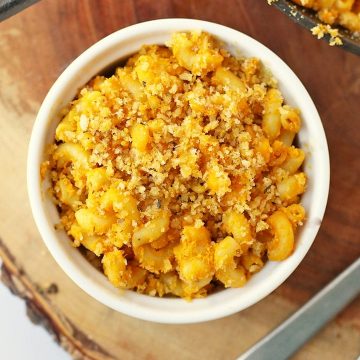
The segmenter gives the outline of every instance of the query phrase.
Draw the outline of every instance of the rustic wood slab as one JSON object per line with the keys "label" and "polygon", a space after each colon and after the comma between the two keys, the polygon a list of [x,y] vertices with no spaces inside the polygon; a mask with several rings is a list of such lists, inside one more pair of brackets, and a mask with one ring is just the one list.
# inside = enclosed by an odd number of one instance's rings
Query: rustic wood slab
{"label": "rustic wood slab", "polygon": [[[264,1],[237,0],[171,0],[43,0],[37,4],[0,24],[0,156],[1,160],[0,195],[0,256],[3,260],[2,279],[11,290],[26,300],[32,320],[43,324],[60,344],[77,359],[233,359],[286,318],[360,255],[359,237],[360,221],[360,189],[359,185],[360,163],[360,58],[317,40]],[[84,293],[62,272],[46,249],[33,222],[27,197],[25,176],[27,147],[33,122],[42,100],[53,82],[68,64],[87,47],[111,32],[137,22],[163,17],[186,17],[214,21],[242,31],[260,41],[281,56],[298,75],[309,91],[320,112],[328,139],[331,159],[331,188],[327,212],[317,239],[305,259],[291,277],[270,296],[245,311],[223,319],[202,324],[177,326],[155,324],[134,319],[115,312],[97,302]],[[360,299],[357,299],[303,348],[295,355],[293,359],[354,359],[360,352]]]}

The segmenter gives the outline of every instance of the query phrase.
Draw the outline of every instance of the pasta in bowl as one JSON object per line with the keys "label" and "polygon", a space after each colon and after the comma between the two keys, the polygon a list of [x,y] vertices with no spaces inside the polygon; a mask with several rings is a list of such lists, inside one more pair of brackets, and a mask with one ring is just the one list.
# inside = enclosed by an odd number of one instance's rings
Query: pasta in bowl
{"label": "pasta in bowl", "polygon": [[[298,92],[307,99],[302,126],[298,108],[303,109],[295,94],[288,91],[277,74],[271,75],[272,66],[257,59],[264,58],[264,49],[278,61],[276,56],[260,45],[258,51],[249,51],[243,42],[256,42],[241,34],[220,26],[204,22],[182,20],[181,26],[171,19],[137,25],[114,34],[96,45],[82,55],[88,77],[75,80],[81,89],[76,97],[74,84],[66,83],[74,93],[62,101],[51,114],[47,112],[47,141],[55,134],[56,143],[50,148],[50,155],[39,154],[43,174],[50,173],[42,188],[50,187],[60,210],[61,236],[53,232],[57,247],[65,247],[64,241],[70,242],[67,233],[75,246],[82,245],[101,259],[103,271],[115,287],[135,290],[143,295],[128,291],[121,295],[117,290],[104,283],[105,279],[68,246],[62,252],[73,259],[66,259],[46,240],[50,250],[63,268],[77,283],[97,299],[118,310],[144,319],[167,322],[189,322],[207,320],[238,311],[263,297],[277,286],[291,273],[308,249],[320,224],[326,202],[328,179],[328,165],[326,141],[315,108],[296,76]],[[321,157],[325,184],[317,190],[323,202],[315,204],[306,202],[317,187],[308,164],[317,156]],[[299,129],[299,144],[304,145],[300,135],[314,126],[314,116],[320,140],[313,144],[307,139],[311,155],[291,144]],[[96,76],[103,68],[119,59],[118,44],[125,46],[122,58],[131,57],[109,77]],[[52,222],[60,219],[49,197],[42,209],[44,213],[51,208]],[[198,298],[189,303],[172,298],[152,298],[148,296],[176,295],[187,299]],[[294,76],[285,64],[281,63],[279,77]],[[81,61],[81,57],[66,70],[69,79]],[[312,106],[312,124],[306,122],[309,101]],[[309,189],[302,198],[303,206],[299,204],[299,197],[305,190],[307,180]],[[225,307],[216,302],[223,297],[229,297]],[[297,226],[302,224],[306,212],[306,220],[302,230],[295,235]],[[147,35],[146,26],[155,26],[152,36]],[[100,54],[113,53],[103,64]],[[219,285],[228,288],[239,288],[213,292]],[[85,281],[83,274],[94,274],[94,279]],[[29,175],[29,191],[32,198],[31,180]],[[266,263],[267,259],[285,262]],[[305,233],[309,240],[300,242]],[[306,156],[305,172],[301,167]],[[236,56],[234,47],[242,56]]]}

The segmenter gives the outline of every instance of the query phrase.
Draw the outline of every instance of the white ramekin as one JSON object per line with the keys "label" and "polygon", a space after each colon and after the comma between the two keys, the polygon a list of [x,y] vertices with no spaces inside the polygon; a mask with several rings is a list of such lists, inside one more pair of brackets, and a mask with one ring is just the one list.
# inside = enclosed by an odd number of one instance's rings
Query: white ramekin
{"label": "white ramekin", "polygon": [[[292,70],[276,55],[262,44],[242,33],[214,23],[188,19],[163,19],[137,24],[115,32],[93,45],[68,66],[51,88],[41,106],[33,128],[29,148],[27,167],[27,177],[29,197],[34,218],[44,242],[59,265],[77,285],[94,298],[113,309],[134,317],[146,320],[164,323],[195,323],[223,317],[244,309],[261,300],[279,286],[297,267],[311,246],[320,226],[326,206],[329,187],[329,157],[326,139],[319,115],[307,91]],[[307,210],[307,221],[297,234],[296,250],[289,258],[281,262],[270,262],[241,289],[227,289],[213,294],[203,299],[198,299],[188,302],[181,299],[167,298],[156,298],[129,291],[120,292],[110,284],[105,276],[93,268],[76,249],[72,247],[66,233],[55,230],[53,226],[59,222],[58,212],[46,191],[48,184],[41,182],[39,170],[40,165],[45,158],[46,145],[53,142],[55,129],[59,119],[59,110],[74,98],[78,90],[94,76],[110,65],[133,54],[144,44],[162,44],[169,39],[171,33],[178,31],[188,31],[197,29],[207,31],[223,41],[232,54],[259,57],[278,80],[280,89],[284,95],[286,102],[301,109],[303,124],[299,136],[300,145],[307,153],[305,168],[308,178],[308,188],[301,201]]]}

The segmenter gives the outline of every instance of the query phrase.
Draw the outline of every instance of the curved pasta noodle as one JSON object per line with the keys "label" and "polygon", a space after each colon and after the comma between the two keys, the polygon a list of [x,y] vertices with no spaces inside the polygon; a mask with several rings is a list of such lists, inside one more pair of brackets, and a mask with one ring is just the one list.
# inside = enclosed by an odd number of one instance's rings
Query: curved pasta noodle
{"label": "curved pasta noodle", "polygon": [[174,251],[177,264],[177,268],[179,273],[180,279],[184,281],[185,285],[185,292],[190,293],[194,293],[200,290],[201,288],[210,283],[214,273],[214,268],[213,264],[214,258],[213,248],[210,237],[209,231],[204,227],[197,228],[192,226],[185,226],[183,230],[181,240],[179,245],[175,247]]}
{"label": "curved pasta noodle", "polygon": [[[220,65],[223,60],[223,56],[214,48],[208,38],[202,33],[194,32],[190,34],[184,33],[176,33],[172,35],[171,42],[173,53],[179,64],[189,70],[195,75],[200,75],[216,69]],[[197,51],[194,51],[194,43],[198,44]]]}
{"label": "curved pasta noodle", "polygon": [[138,260],[142,267],[151,272],[156,274],[161,273],[165,273],[174,270],[174,244],[168,244],[167,246],[160,249],[155,249],[148,244],[146,244],[141,246],[135,247],[133,249],[136,259]]}
{"label": "curved pasta noodle", "polygon": [[304,207],[300,204],[293,204],[289,206],[281,209],[287,216],[293,225],[295,227],[302,223],[302,222],[305,218],[305,211]]}
{"label": "curved pasta noodle", "polygon": [[85,233],[79,224],[76,222],[72,224],[72,225],[68,233],[70,235],[74,238],[74,245],[77,246],[82,245],[86,248],[92,252],[97,256],[99,256],[105,252],[109,247],[109,243],[104,235],[98,235]]}
{"label": "curved pasta noodle", "polygon": [[169,273],[161,274],[160,276],[160,280],[163,285],[164,285],[164,289],[165,293],[169,294],[173,294],[180,297],[184,297],[185,295],[183,287],[183,284],[178,275],[174,272],[167,272]]}
{"label": "curved pasta noodle", "polygon": [[75,217],[79,225],[84,232],[88,234],[98,234],[100,235],[106,233],[115,222],[116,220],[114,216],[109,215],[104,215],[97,213],[93,209],[82,208],[75,212]]}
{"label": "curved pasta noodle", "polygon": [[89,168],[89,154],[83,149],[81,145],[72,143],[63,143],[58,146],[53,155],[53,158],[56,162],[58,168],[62,168],[66,166],[67,163],[72,163],[76,167],[84,170]]}
{"label": "curved pasta noodle", "polygon": [[282,168],[287,171],[290,175],[295,173],[301,166],[305,158],[305,154],[303,150],[298,148],[290,147],[288,150],[287,157],[285,161],[281,164],[281,168]]}
{"label": "curved pasta noodle", "polygon": [[105,252],[106,247],[104,244],[104,238],[103,236],[95,235],[84,235],[81,241],[81,244],[86,248],[91,251],[96,255],[99,256]]}
{"label": "curved pasta noodle", "polygon": [[341,11],[350,11],[355,1],[356,0],[336,0],[335,3],[336,8],[340,10]]}
{"label": "curved pasta noodle", "polygon": [[59,200],[63,203],[69,206],[74,209],[77,209],[80,203],[80,195],[78,190],[67,177],[61,175],[59,179],[56,183],[54,188],[58,195]]}
{"label": "curved pasta noodle", "polygon": [[100,167],[98,168],[94,168],[87,171],[86,176],[86,185],[88,189],[89,192],[93,192],[98,191],[108,184],[109,182],[109,178],[106,173],[106,169],[104,167]]}
{"label": "curved pasta noodle", "polygon": [[225,287],[241,287],[247,282],[245,271],[243,267],[235,262],[235,257],[240,257],[241,251],[240,244],[232,237],[229,236],[214,245],[214,256],[215,274],[218,280],[219,280],[223,283]]}
{"label": "curved pasta noodle", "polygon": [[282,165],[288,156],[288,154],[289,148],[282,143],[281,141],[275,140],[272,145],[272,152],[270,158],[269,164],[271,164],[271,166],[278,167]]}
{"label": "curved pasta noodle", "polygon": [[300,130],[301,125],[301,121],[298,110],[294,109],[287,105],[285,105],[280,108],[279,107],[281,126],[282,124],[283,129],[296,133]]}
{"label": "curved pasta noodle", "polygon": [[227,69],[223,67],[219,67],[215,72],[213,78],[212,76],[212,81],[216,84],[220,84],[228,87],[233,90],[243,93],[246,91],[246,86],[244,82],[237,76],[234,73]]}
{"label": "curved pasta noodle", "polygon": [[139,287],[145,282],[146,276],[146,270],[142,269],[138,266],[134,264],[129,264],[125,258],[122,251],[117,249],[111,251],[104,254],[102,261],[104,272],[114,286],[124,288],[131,289],[135,287]]}
{"label": "curved pasta noodle", "polygon": [[279,90],[272,88],[267,91],[265,96],[264,103],[264,110],[262,123],[262,127],[264,131],[268,136],[270,140],[273,140],[280,135],[281,125],[281,118],[279,109],[282,105],[283,99]]}
{"label": "curved pasta noodle", "polygon": [[233,235],[234,239],[240,244],[242,245],[241,249],[246,249],[252,241],[252,237],[251,232],[250,225],[244,214],[240,213],[229,211],[223,215],[223,225],[226,232]]}
{"label": "curved pasta noodle", "polygon": [[277,139],[278,140],[282,142],[285,145],[289,147],[291,146],[294,140],[296,134],[295,132],[283,129],[281,129],[280,134]]}
{"label": "curved pasta noodle", "polygon": [[116,213],[118,217],[126,219],[137,222],[140,220],[140,213],[137,207],[137,202],[135,198],[131,195],[124,193],[119,190],[115,188],[109,188],[103,195],[101,201],[101,208],[109,211],[112,210]]}
{"label": "curved pasta noodle", "polygon": [[352,12],[344,12],[339,15],[339,23],[343,26],[349,29],[350,31],[355,32],[359,32],[360,30],[360,13],[357,14]]}
{"label": "curved pasta noodle", "polygon": [[280,261],[286,259],[292,252],[294,248],[294,234],[292,225],[289,219],[283,212],[278,210],[269,217],[267,221],[273,233],[273,238],[268,245],[268,256],[269,260],[276,261]]}
{"label": "curved pasta noodle", "polygon": [[170,222],[170,214],[165,211],[161,211],[155,219],[149,221],[142,227],[135,230],[133,234],[132,241],[133,246],[136,247],[149,243],[159,239],[160,237],[168,231]]}
{"label": "curved pasta noodle", "polygon": [[259,271],[264,265],[264,263],[260,256],[257,255],[251,252],[244,254],[241,258],[241,263],[244,268],[247,272],[251,274]]}
{"label": "curved pasta noodle", "polygon": [[62,120],[56,128],[55,137],[57,141],[71,141],[77,128],[76,116],[77,116],[75,111],[74,110],[70,110],[69,112]]}
{"label": "curved pasta noodle", "polygon": [[280,182],[277,186],[277,188],[279,195],[282,200],[287,200],[289,201],[293,199],[298,195],[304,193],[306,184],[306,177],[304,173],[296,173],[298,174],[291,175],[286,178]]}
{"label": "curved pasta noodle", "polygon": [[144,99],[145,94],[144,93],[143,87],[141,86],[140,82],[132,77],[130,73],[123,69],[118,69],[117,71],[117,75],[124,89],[128,91],[135,99],[140,100],[140,101]]}

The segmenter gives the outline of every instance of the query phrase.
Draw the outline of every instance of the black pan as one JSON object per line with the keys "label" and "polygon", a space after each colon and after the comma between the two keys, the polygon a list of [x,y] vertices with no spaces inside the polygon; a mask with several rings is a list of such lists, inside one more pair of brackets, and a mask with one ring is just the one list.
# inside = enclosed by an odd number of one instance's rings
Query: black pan
{"label": "black pan", "polygon": [[[291,19],[309,30],[321,23],[319,19],[315,16],[315,12],[311,10],[297,5],[288,0],[277,0],[272,3],[275,7],[287,15]],[[0,21],[1,21],[11,16],[38,1],[39,0],[0,0]],[[358,55],[360,55],[360,36],[355,38],[348,30],[341,28],[339,28],[343,44],[342,48]],[[329,42],[330,36],[325,34],[324,39]]]}
{"label": "black pan", "polygon": [[[297,23],[301,25],[310,31],[314,27],[322,23],[316,16],[316,14],[313,10],[305,8],[296,4],[289,0],[279,0],[272,2],[272,5],[287,15],[291,19]],[[360,55],[360,36],[355,37],[351,32],[341,27],[338,27],[342,42],[343,42],[342,48],[355,54]],[[323,39],[329,43],[330,35],[325,35]]]}
{"label": "black pan", "polygon": [[9,17],[17,13],[38,1],[40,0],[0,0],[0,21],[4,20]]}

